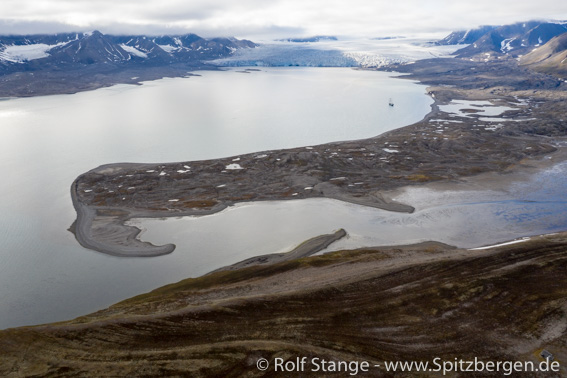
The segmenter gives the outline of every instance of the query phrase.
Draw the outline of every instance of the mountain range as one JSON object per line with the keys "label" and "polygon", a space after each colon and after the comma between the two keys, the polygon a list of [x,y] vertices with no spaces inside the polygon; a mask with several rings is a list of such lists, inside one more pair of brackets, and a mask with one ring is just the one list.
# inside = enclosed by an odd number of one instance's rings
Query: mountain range
{"label": "mountain range", "polygon": [[[259,62],[264,63],[280,59],[287,65],[308,65],[315,61],[317,66],[327,65],[330,60],[333,66],[364,66],[369,55],[359,56],[351,52],[345,53],[328,47],[324,49],[306,49],[301,47],[302,43],[290,43],[274,52],[266,45],[260,47],[251,41],[232,38],[215,38],[207,39],[194,34],[153,36],[139,35],[107,35],[97,31],[85,33],[73,33],[0,36],[0,97],[20,96],[32,96],[83,91],[120,83],[133,84],[165,77],[177,77],[191,75],[192,71],[200,68],[215,69],[221,60],[227,65],[255,65]],[[567,22],[531,21],[501,26],[482,26],[476,29],[457,31],[436,42],[437,45],[464,45],[452,55],[458,58],[483,62],[498,59],[518,60],[520,64],[538,71],[563,77],[567,76],[566,45]],[[315,37],[279,40],[289,42],[304,42],[333,41],[338,38],[331,36],[313,36]],[[374,58],[372,66],[384,65],[382,56],[378,53],[379,63]],[[301,59],[290,62],[290,57],[299,55]]]}
{"label": "mountain range", "polygon": [[199,65],[209,60],[227,57],[240,48],[254,48],[256,45],[250,41],[231,38],[220,38],[206,39],[194,34],[153,37],[135,35],[131,36],[122,36],[106,35],[98,31],[86,33],[77,33],[46,35],[0,36],[0,74],[51,69],[74,69],[89,65],[109,65],[122,68],[135,65],[152,66],[163,66],[178,63],[193,65]]}
{"label": "mountain range", "polygon": [[436,43],[441,45],[460,44],[466,44],[469,45],[457,51],[453,54],[462,58],[469,58],[481,55],[483,59],[505,55],[516,57],[527,54],[536,48],[545,44],[555,37],[567,32],[567,22],[530,21],[501,26],[482,26],[476,29],[454,32]]}

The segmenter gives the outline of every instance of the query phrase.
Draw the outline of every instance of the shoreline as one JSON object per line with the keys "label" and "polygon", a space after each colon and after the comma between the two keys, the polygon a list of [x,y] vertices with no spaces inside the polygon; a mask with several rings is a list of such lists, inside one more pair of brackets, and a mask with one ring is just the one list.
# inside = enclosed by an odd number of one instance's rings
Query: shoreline
{"label": "shoreline", "polygon": [[[93,208],[83,203],[77,199],[77,185],[81,175],[73,183],[70,191],[71,199],[78,217],[68,229],[72,233],[82,247],[118,257],[155,257],[165,255],[175,251],[175,244],[155,245],[149,242],[144,242],[136,237],[143,231],[135,226],[131,226],[124,224],[131,219],[148,219],[191,216],[203,216],[215,214],[221,212],[235,203],[228,203],[218,204],[208,209],[192,209],[175,212],[109,207],[99,207]],[[323,197],[384,210],[405,213],[412,213],[414,208],[385,197],[381,193],[368,200],[356,200],[349,198],[344,198],[328,196]],[[121,164],[106,164],[98,167],[86,173],[103,171],[109,168],[114,170],[134,166],[142,169],[146,164],[128,163]],[[272,198],[248,202],[273,201]],[[326,246],[304,256],[315,253],[329,246]]]}
{"label": "shoreline", "polygon": [[[120,163],[104,165],[93,169],[78,177],[71,188],[75,208],[82,213],[76,220],[76,238],[83,246],[117,256],[155,256],[172,252],[174,245],[156,246],[136,239],[139,229],[123,224],[129,219],[213,214],[236,203],[270,200],[286,200],[323,197],[391,211],[412,212],[414,207],[392,201],[391,192],[409,186],[437,183],[451,188],[464,179],[488,172],[501,176],[513,170],[523,170],[526,166],[560,149],[557,142],[561,137],[548,137],[518,130],[517,126],[546,127],[547,108],[542,114],[537,93],[519,100],[515,92],[494,94],[489,88],[482,91],[447,87],[438,83],[426,89],[434,101],[430,112],[419,122],[367,139],[335,142],[314,146],[260,152],[212,160],[155,164]],[[454,99],[490,99],[492,104],[506,105],[512,112],[496,126],[476,115],[456,117],[439,109]],[[410,75],[398,77],[430,84],[426,78]],[[556,96],[560,101],[565,95],[560,92],[546,92],[542,96]],[[134,192],[126,191],[123,187],[136,188]],[[559,153],[560,159],[567,159],[564,153]],[[138,254],[135,245],[144,249]],[[96,232],[91,231],[96,223]]]}
{"label": "shoreline", "polygon": [[177,78],[199,76],[198,71],[217,71],[220,67],[204,64],[195,66],[179,64],[170,66],[156,67],[132,67],[127,69],[113,70],[101,73],[77,70],[63,71],[55,71],[15,72],[2,76],[3,86],[0,90],[0,100],[57,95],[72,94],[120,85],[141,85],[145,82],[169,78]]}

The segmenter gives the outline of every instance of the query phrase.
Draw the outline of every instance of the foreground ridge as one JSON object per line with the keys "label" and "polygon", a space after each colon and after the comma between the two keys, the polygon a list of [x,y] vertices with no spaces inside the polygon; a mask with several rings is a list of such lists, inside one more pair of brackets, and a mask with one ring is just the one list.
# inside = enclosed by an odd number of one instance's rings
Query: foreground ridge
{"label": "foreground ridge", "polygon": [[[272,362],[277,358],[295,361],[296,356],[355,361],[432,360],[435,356],[451,362],[455,359],[495,361],[541,361],[539,354],[544,347],[562,362],[567,358],[567,233],[533,238],[527,242],[479,251],[459,250],[437,243],[345,251],[273,264],[219,272],[173,284],[117,304],[105,310],[68,322],[0,331],[0,374],[4,376],[31,375],[83,376],[102,375],[181,375],[204,376],[232,375],[264,376],[255,366],[260,357]],[[378,368],[373,376],[389,376]]]}

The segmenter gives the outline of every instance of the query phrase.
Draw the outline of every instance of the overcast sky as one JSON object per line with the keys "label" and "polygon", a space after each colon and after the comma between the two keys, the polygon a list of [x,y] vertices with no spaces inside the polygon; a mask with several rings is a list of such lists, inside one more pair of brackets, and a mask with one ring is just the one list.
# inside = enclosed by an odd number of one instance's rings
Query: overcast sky
{"label": "overcast sky", "polygon": [[535,19],[567,20],[567,0],[469,0],[465,1],[449,0],[235,0],[1,0],[0,5],[0,34],[22,34],[97,30],[110,34],[172,34],[193,32],[207,37],[216,36],[233,36],[258,40],[296,36],[309,36],[318,34],[360,37],[379,37],[395,35],[414,35],[420,33],[434,33],[445,34],[453,30],[464,29],[487,24],[495,25]]}

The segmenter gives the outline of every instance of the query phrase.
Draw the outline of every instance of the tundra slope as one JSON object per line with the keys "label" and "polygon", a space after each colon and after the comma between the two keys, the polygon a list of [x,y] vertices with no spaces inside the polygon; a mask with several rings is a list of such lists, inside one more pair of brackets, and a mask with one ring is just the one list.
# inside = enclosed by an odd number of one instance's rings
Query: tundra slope
{"label": "tundra slope", "polygon": [[[541,362],[539,355],[543,348],[550,351],[560,363],[561,371],[544,375],[559,378],[567,373],[563,363],[567,358],[567,234],[535,237],[527,242],[479,251],[459,250],[433,243],[395,248],[373,248],[339,252],[269,265],[219,272],[173,284],[119,303],[105,310],[67,322],[0,331],[0,375],[9,377],[26,376],[150,376],[233,377],[290,376],[273,370],[275,357],[291,362],[301,357],[348,361],[366,361],[383,365],[359,376],[414,377],[418,372],[385,372],[383,361],[432,361],[435,357],[445,361],[465,360]],[[256,369],[256,360],[266,357],[271,366],[266,372]],[[515,372],[514,377],[537,377],[539,373]],[[313,366],[307,365],[303,376],[321,376],[309,371]],[[439,376],[434,372],[422,372],[420,376]],[[345,371],[327,376],[345,376]]]}

